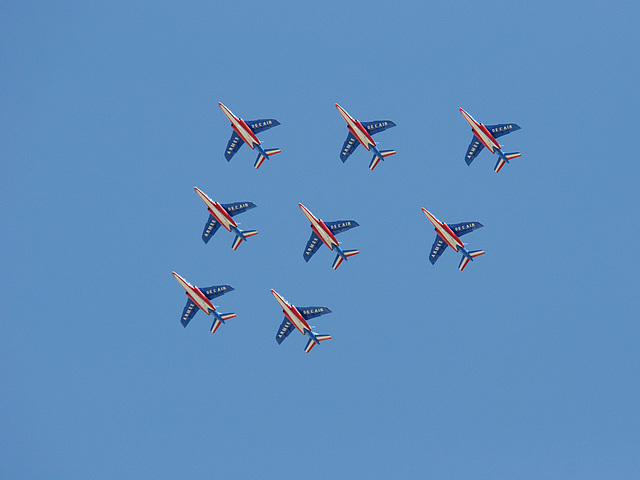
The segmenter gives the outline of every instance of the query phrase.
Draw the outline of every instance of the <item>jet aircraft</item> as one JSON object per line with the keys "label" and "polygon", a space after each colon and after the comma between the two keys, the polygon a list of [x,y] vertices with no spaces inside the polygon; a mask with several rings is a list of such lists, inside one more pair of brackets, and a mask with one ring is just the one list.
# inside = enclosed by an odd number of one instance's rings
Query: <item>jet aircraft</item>
{"label": "jet aircraft", "polygon": [[396,150],[379,150],[376,143],[371,136],[397,125],[393,121],[386,120],[367,122],[361,122],[352,118],[337,102],[335,105],[341,115],[347,123],[349,132],[342,148],[340,155],[343,164],[360,143],[369,151],[373,151],[373,157],[368,169],[373,170],[381,160],[388,156],[396,154]]}
{"label": "jet aircraft", "polygon": [[331,335],[321,335],[312,331],[313,327],[308,324],[309,319],[332,312],[328,307],[296,307],[288,302],[280,295],[275,290],[271,289],[271,292],[283,310],[285,317],[279,328],[276,337],[277,344],[281,344],[288,335],[295,329],[304,335],[310,337],[305,347],[305,352],[309,353],[313,347],[323,341],[331,339]]}
{"label": "jet aircraft", "polygon": [[236,250],[243,240],[247,241],[247,238],[258,234],[257,230],[239,230],[237,222],[230,218],[257,206],[251,202],[239,202],[227,204],[221,204],[210,199],[206,194],[196,187],[193,188],[207,206],[209,214],[209,218],[206,223],[202,236],[204,243],[207,243],[216,232],[221,225],[229,232],[233,231],[236,235],[231,249]]}
{"label": "jet aircraft", "polygon": [[303,257],[307,263],[312,256],[313,256],[321,245],[323,243],[332,250],[336,250],[337,254],[332,267],[335,271],[339,267],[343,260],[347,260],[348,257],[359,254],[359,250],[342,250],[334,236],[342,232],[360,225],[352,220],[344,220],[332,222],[325,222],[316,218],[303,204],[299,203],[300,208],[311,224],[312,233],[303,253]]}
{"label": "jet aircraft", "polygon": [[211,302],[211,300],[235,289],[229,285],[221,285],[204,288],[193,286],[182,277],[175,272],[171,272],[181,286],[185,289],[188,300],[182,314],[181,321],[183,327],[186,327],[199,308],[208,315],[213,313],[214,319],[210,331],[214,334],[219,326],[227,320],[236,317],[236,313],[230,313],[220,314]]}
{"label": "jet aircraft", "polygon": [[233,132],[225,151],[225,157],[229,162],[244,142],[252,149],[257,149],[259,153],[254,166],[257,170],[260,167],[264,160],[270,156],[282,152],[279,148],[265,150],[256,135],[261,132],[281,124],[275,119],[263,119],[247,121],[237,117],[223,104],[219,101],[219,106],[230,121]]}
{"label": "jet aircraft", "polygon": [[479,222],[469,222],[449,225],[439,220],[432,214],[424,208],[422,208],[423,213],[434,226],[437,234],[428,259],[434,264],[446,248],[448,244],[454,251],[462,253],[462,258],[458,270],[463,271],[467,264],[476,257],[486,253],[482,250],[467,251],[459,237],[484,226]]}
{"label": "jet aircraft", "polygon": [[478,122],[461,107],[460,112],[471,127],[474,136],[468,148],[465,158],[467,165],[470,165],[480,152],[484,146],[492,153],[497,153],[499,158],[493,170],[498,173],[504,164],[515,158],[521,157],[520,152],[508,153],[503,153],[502,148],[496,139],[507,134],[520,129],[521,127],[514,123],[490,125],[486,126]]}

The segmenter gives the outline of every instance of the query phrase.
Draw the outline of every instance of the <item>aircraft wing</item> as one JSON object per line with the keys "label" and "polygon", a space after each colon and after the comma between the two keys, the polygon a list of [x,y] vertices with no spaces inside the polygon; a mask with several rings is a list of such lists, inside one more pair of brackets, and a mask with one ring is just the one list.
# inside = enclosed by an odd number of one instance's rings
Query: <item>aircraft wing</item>
{"label": "aircraft wing", "polygon": [[307,320],[326,314],[331,313],[330,309],[326,307],[319,307],[314,306],[310,307],[297,307],[298,310],[303,317]]}
{"label": "aircraft wing", "polygon": [[489,131],[496,139],[507,134],[520,129],[521,127],[513,122],[508,124],[484,125]]}
{"label": "aircraft wing", "polygon": [[281,124],[275,119],[260,119],[256,120],[246,121],[246,123],[255,135],[261,132],[269,129],[276,126]]}
{"label": "aircraft wing", "polygon": [[436,262],[445,249],[446,249],[447,245],[442,238],[438,235],[436,235],[436,238],[432,247],[429,257],[430,262],[433,264]]}
{"label": "aircraft wing", "polygon": [[471,232],[484,226],[479,222],[465,222],[463,223],[453,224],[449,224],[449,226],[456,234],[459,237]]}
{"label": "aircraft wing", "polygon": [[341,150],[340,157],[343,162],[344,163],[357,147],[359,144],[358,140],[355,137],[351,132],[349,132]]}
{"label": "aircraft wing", "polygon": [[208,243],[210,239],[216,232],[220,226],[220,224],[211,214],[206,222],[202,237],[204,243]]}
{"label": "aircraft wing", "polygon": [[389,120],[379,120],[381,121],[364,122],[360,122],[365,128],[370,135],[374,135],[385,130],[396,126],[396,124]]}
{"label": "aircraft wing", "polygon": [[202,288],[201,290],[209,300],[211,300],[224,294],[234,290],[233,286],[227,285],[217,285],[219,286],[214,286],[206,288]]}
{"label": "aircraft wing", "polygon": [[483,148],[483,144],[474,136],[467,150],[465,158],[467,165],[470,165]]}
{"label": "aircraft wing", "polygon": [[338,234],[342,232],[359,226],[359,224],[352,220],[340,220],[342,221],[329,222],[325,222],[326,226],[331,230],[333,234]]}
{"label": "aircraft wing", "polygon": [[230,161],[234,155],[238,150],[245,142],[233,131],[230,139],[228,143],[224,154],[227,161]]}
{"label": "aircraft wing", "polygon": [[284,340],[295,328],[293,324],[285,317],[283,321],[278,330],[278,332],[275,338],[278,344],[281,344]]}
{"label": "aircraft wing", "polygon": [[257,206],[251,202],[234,202],[236,203],[225,204],[221,204],[230,215],[232,217],[239,214],[244,212],[249,209],[255,208]]}
{"label": "aircraft wing", "polygon": [[318,236],[313,231],[311,236],[306,246],[303,254],[303,258],[308,262],[322,244],[322,242]]}
{"label": "aircraft wing", "polygon": [[186,327],[195,314],[199,309],[195,303],[189,298],[185,307],[182,314],[181,320],[181,324]]}

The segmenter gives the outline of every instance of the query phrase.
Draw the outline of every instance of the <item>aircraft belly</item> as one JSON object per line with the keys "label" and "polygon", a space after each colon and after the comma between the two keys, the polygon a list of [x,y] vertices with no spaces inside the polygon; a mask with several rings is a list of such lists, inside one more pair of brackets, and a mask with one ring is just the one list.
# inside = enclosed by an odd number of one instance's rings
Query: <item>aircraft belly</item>
{"label": "aircraft belly", "polygon": [[215,218],[218,223],[224,227],[227,231],[231,231],[231,224],[226,217],[219,212],[217,208],[214,210],[210,210],[210,212]]}
{"label": "aircraft belly", "polygon": [[203,311],[208,315],[209,315],[209,313],[210,307],[203,302],[201,298],[200,299],[198,295],[193,295],[187,292],[187,296]]}
{"label": "aircraft belly", "polygon": [[304,325],[302,325],[300,321],[294,313],[290,310],[289,311],[285,311],[287,317],[297,330],[304,334]]}

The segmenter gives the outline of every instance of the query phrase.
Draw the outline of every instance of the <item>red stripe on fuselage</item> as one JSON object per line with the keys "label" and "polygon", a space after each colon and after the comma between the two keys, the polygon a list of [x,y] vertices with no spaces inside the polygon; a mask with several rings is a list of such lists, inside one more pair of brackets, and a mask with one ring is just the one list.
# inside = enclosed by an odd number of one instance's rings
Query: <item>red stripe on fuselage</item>
{"label": "red stripe on fuselage", "polygon": [[255,143],[260,144],[260,142],[249,126],[246,123],[243,119],[239,119],[239,123],[245,128],[247,132],[255,142]]}
{"label": "red stripe on fuselage", "polygon": [[501,148],[500,144],[497,141],[484,125],[485,124],[479,124],[478,126],[482,131],[493,143],[493,145],[487,145],[477,134],[476,136],[489,150],[493,151],[493,147],[497,148]]}
{"label": "red stripe on fuselage", "polygon": [[[283,312],[288,319],[294,326],[298,331],[304,335],[304,331],[298,326],[298,322],[302,324],[304,328],[311,330],[310,326],[308,324],[304,318],[299,312],[296,307],[292,305],[288,305],[288,311],[283,308]],[[296,317],[297,322],[291,317]]]}
{"label": "red stripe on fuselage", "polygon": [[[321,220],[317,220],[318,225],[327,236],[337,245],[340,244],[327,226]],[[320,233],[316,228],[316,226],[312,224],[311,227],[314,232],[323,242],[326,245],[333,250],[333,246],[325,241],[323,237]]]}
{"label": "red stripe on fuselage", "polygon": [[355,120],[355,123],[366,137],[371,144],[376,145],[375,141],[373,139],[367,131],[365,127],[363,126],[359,120]]}
{"label": "red stripe on fuselage", "polygon": [[223,218],[228,221],[230,225],[237,227],[236,223],[231,217],[221,204],[214,202],[214,206],[217,208],[215,212],[208,208],[210,214],[212,214],[220,224],[224,226],[228,231],[232,231],[225,223],[221,221]]}
{"label": "red stripe on fuselage", "polygon": [[[204,294],[196,287],[192,287],[192,291],[212,310],[216,310],[215,308]],[[202,310],[208,315],[209,315],[209,311],[202,308],[202,307],[196,299],[188,292],[186,292],[186,295]]]}
{"label": "red stripe on fuselage", "polygon": [[359,136],[349,124],[348,126],[348,130],[361,145],[368,150],[370,150],[368,144],[363,143],[360,137],[360,134]]}
{"label": "red stripe on fuselage", "polygon": [[445,222],[440,222],[440,227],[448,233],[457,243],[457,245],[452,245],[444,234],[443,236],[436,228],[436,231],[441,238],[452,248],[456,251],[458,250],[458,247],[463,245],[459,238],[451,229]]}

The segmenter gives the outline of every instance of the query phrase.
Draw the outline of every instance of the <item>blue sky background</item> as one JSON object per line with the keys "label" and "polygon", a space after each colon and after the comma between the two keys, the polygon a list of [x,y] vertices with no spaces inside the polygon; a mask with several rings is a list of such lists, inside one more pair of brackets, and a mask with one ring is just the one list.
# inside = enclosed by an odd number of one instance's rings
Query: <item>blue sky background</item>
{"label": "blue sky background", "polygon": [[[0,18],[2,111],[0,117],[3,278],[0,343],[0,468],[6,478],[553,478],[562,479],[637,478],[640,474],[640,410],[638,298],[638,141],[640,8],[636,2],[583,2],[580,7],[556,2],[355,2],[346,3],[170,2],[8,2]],[[336,272],[329,268],[334,257],[325,247],[306,265],[301,256],[310,231],[297,203],[302,202],[324,220],[355,219],[362,226],[339,236],[344,246],[362,251]],[[427,258],[435,233],[419,209],[424,206],[446,222],[480,221],[486,226],[464,238],[471,246],[488,252],[460,274],[459,256],[448,250],[433,267]],[[243,226],[261,232],[233,253],[231,235],[221,230],[207,246],[199,239],[208,214],[192,187],[197,186],[219,202],[254,201],[259,207],[238,217]],[[484,151],[469,168],[463,160],[472,133],[457,109],[462,106],[484,124],[517,122],[523,129],[501,139],[506,151],[521,151],[524,156],[494,175],[495,157]],[[305,339],[295,332],[279,347],[273,339],[283,316],[268,289],[274,288],[296,305],[326,305],[334,312],[311,322],[334,339],[304,354]],[[375,137],[382,148],[395,148],[399,153],[369,172],[370,155],[360,147],[344,165],[338,155],[347,132],[335,102],[361,120],[392,119],[398,126]],[[231,132],[218,100],[244,119],[276,118],[283,124],[260,135],[264,144],[283,151],[254,171],[255,154],[244,146],[230,164],[222,156]],[[211,319],[200,312],[185,330],[178,321],[186,299],[171,270],[200,286],[229,283],[237,289],[215,303],[239,316],[210,335]]]}

